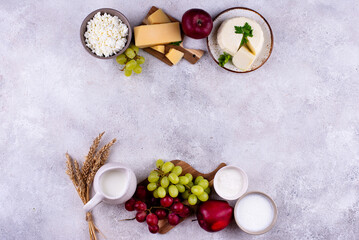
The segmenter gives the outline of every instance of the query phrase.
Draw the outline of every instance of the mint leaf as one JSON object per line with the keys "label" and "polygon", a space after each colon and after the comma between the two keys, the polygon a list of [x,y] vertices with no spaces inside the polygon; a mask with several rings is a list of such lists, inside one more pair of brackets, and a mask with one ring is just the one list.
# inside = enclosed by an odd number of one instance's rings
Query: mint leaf
{"label": "mint leaf", "polygon": [[168,44],[173,45],[179,46],[182,42],[183,41],[180,41],[176,42],[172,42]]}
{"label": "mint leaf", "polygon": [[223,52],[223,55],[222,53],[218,59],[219,65],[219,66],[224,67],[224,66],[228,61],[232,59],[232,56],[225,52]]}
{"label": "mint leaf", "polygon": [[243,34],[242,41],[241,39],[240,47],[246,43],[248,42],[248,37],[253,37],[253,30],[250,25],[249,25],[247,21],[244,25],[245,26],[234,26],[236,35],[237,34]]}

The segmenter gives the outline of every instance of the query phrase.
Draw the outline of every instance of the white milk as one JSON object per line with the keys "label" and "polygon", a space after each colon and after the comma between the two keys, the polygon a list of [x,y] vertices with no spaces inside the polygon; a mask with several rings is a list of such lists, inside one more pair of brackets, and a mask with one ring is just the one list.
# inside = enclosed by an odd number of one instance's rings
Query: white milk
{"label": "white milk", "polygon": [[243,188],[244,180],[243,182],[243,177],[241,173],[238,169],[234,168],[226,168],[219,172],[216,176],[216,182],[217,180],[216,188],[216,192],[221,196],[225,198],[230,198],[233,196],[237,196],[239,193]]}
{"label": "white milk", "polygon": [[266,197],[260,194],[253,193],[246,196],[238,202],[238,205],[236,206],[235,213],[236,220],[239,225],[246,230],[254,232],[258,232],[263,230],[270,226],[273,220],[274,216],[274,208],[270,200]]}
{"label": "white milk", "polygon": [[125,188],[127,184],[128,180],[128,175],[125,169],[114,169],[116,170],[111,170],[106,172],[101,176],[100,181],[100,186],[104,194],[108,196],[109,197],[119,197],[124,194]]}

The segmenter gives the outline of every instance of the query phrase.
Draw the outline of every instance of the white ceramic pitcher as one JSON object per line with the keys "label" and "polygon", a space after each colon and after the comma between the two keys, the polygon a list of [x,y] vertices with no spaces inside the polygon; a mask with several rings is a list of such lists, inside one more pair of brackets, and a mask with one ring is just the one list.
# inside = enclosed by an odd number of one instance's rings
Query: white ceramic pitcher
{"label": "white ceramic pitcher", "polygon": [[[109,204],[120,204],[125,202],[131,198],[135,192],[137,185],[137,180],[134,172],[130,169],[124,166],[120,163],[112,162],[114,163],[108,163],[102,166],[97,172],[95,176],[93,184],[95,193],[91,200],[86,203],[83,208],[86,212],[91,211],[98,203],[103,202]],[[125,184],[123,194],[115,197],[109,196],[105,194],[100,183],[101,181],[101,177],[107,172],[113,170],[125,170],[126,174],[126,178],[127,180]]]}

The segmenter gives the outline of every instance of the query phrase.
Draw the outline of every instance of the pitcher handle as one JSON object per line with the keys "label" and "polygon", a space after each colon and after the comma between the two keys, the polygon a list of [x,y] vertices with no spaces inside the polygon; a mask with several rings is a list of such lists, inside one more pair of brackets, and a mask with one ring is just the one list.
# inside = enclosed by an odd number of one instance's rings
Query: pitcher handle
{"label": "pitcher handle", "polygon": [[101,194],[100,193],[96,193],[94,197],[83,206],[83,209],[87,212],[89,212],[91,210],[104,199],[104,196]]}

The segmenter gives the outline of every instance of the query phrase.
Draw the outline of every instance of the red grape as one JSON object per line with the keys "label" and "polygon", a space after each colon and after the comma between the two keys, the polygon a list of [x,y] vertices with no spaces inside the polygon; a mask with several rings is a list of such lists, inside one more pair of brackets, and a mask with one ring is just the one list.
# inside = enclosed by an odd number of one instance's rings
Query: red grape
{"label": "red grape", "polygon": [[137,212],[136,217],[135,217],[138,222],[143,222],[147,219],[146,218],[147,215],[145,211],[141,211],[143,212]]}
{"label": "red grape", "polygon": [[177,203],[173,204],[171,208],[172,212],[176,213],[177,214],[181,213],[184,207],[185,206],[181,203]]}
{"label": "red grape", "polygon": [[165,219],[167,215],[167,212],[163,209],[156,209],[155,214],[157,215],[158,219]]}
{"label": "red grape", "polygon": [[153,197],[149,200],[149,204],[152,206],[159,206],[160,204],[160,199],[158,198]]}
{"label": "red grape", "polygon": [[174,226],[178,224],[180,219],[178,215],[174,213],[170,213],[168,216],[168,222],[169,224]]}
{"label": "red grape", "polygon": [[177,197],[173,199],[173,203],[181,202],[179,201],[181,200]]}
{"label": "red grape", "polygon": [[169,207],[171,206],[173,202],[173,198],[169,196],[166,196],[160,200],[161,205],[164,207]]}
{"label": "red grape", "polygon": [[146,220],[147,224],[151,226],[159,224],[158,223],[158,217],[153,213],[151,213],[147,215]]}
{"label": "red grape", "polygon": [[141,201],[136,201],[136,203],[134,205],[135,210],[139,212],[145,211],[147,208],[147,207],[145,203]]}
{"label": "red grape", "polygon": [[134,211],[135,208],[134,207],[136,200],[133,198],[129,199],[125,204],[125,209],[128,211]]}
{"label": "red grape", "polygon": [[140,199],[143,200],[146,198],[147,192],[146,187],[144,186],[138,186],[135,193],[135,196]]}
{"label": "red grape", "polygon": [[152,225],[154,226],[149,225],[149,227],[148,227],[150,232],[154,234],[158,232],[159,230],[159,226],[157,225]]}
{"label": "red grape", "polygon": [[184,206],[182,212],[180,213],[179,214],[180,217],[184,218],[188,217],[191,213],[191,211],[189,207],[188,206]]}

